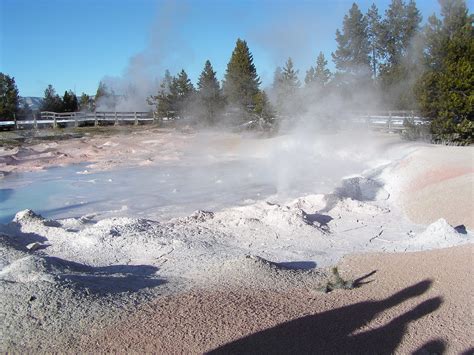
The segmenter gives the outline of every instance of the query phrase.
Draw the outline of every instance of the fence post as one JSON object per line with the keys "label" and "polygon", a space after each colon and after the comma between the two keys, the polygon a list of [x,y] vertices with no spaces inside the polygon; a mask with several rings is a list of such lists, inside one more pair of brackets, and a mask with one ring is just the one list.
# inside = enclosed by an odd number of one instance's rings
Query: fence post
{"label": "fence post", "polygon": [[392,113],[392,111],[389,111],[389,115],[388,126],[388,131],[392,130],[391,129]]}
{"label": "fence post", "polygon": [[137,112],[134,112],[135,121],[135,125],[138,125],[138,119]]}
{"label": "fence post", "polygon": [[115,111],[115,121],[114,125],[117,126],[118,126],[118,120],[117,111]]}
{"label": "fence post", "polygon": [[37,114],[33,113],[34,127],[36,129],[38,129],[38,127],[36,115]]}
{"label": "fence post", "polygon": [[13,114],[15,129],[19,129],[19,127],[16,115],[14,112]]}
{"label": "fence post", "polygon": [[98,120],[97,113],[98,112],[94,111],[94,126],[97,126],[98,124]]}

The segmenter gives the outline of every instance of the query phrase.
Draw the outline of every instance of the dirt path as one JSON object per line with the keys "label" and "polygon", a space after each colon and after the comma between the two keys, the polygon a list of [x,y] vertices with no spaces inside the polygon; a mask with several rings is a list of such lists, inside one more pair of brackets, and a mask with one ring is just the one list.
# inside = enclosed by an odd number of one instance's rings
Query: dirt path
{"label": "dirt path", "polygon": [[418,351],[422,353],[472,353],[474,343],[471,337],[473,333],[472,297],[474,289],[472,282],[473,246],[465,246],[419,253],[358,255],[346,258],[339,267],[346,276],[361,277],[358,288],[350,291],[337,291],[327,294],[301,289],[278,292],[245,289],[196,291],[177,296],[160,298],[143,306],[130,319],[97,333],[93,338],[84,338],[81,344],[70,345],[68,351],[103,352],[204,353],[212,350],[216,353],[406,353]]}

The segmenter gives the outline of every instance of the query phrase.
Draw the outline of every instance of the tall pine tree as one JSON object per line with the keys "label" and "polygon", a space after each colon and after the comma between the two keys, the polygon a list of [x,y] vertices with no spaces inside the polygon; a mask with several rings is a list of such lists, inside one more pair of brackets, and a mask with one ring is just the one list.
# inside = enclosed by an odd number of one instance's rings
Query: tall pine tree
{"label": "tall pine tree", "polygon": [[44,96],[41,107],[41,111],[57,112],[61,112],[62,110],[62,101],[59,95],[57,95],[55,90],[51,84],[45,89]]}
{"label": "tall pine tree", "polygon": [[385,95],[386,104],[396,109],[411,109],[415,108],[416,104],[413,93],[413,87],[419,72],[417,65],[418,61],[417,54],[413,49],[411,43],[419,31],[419,25],[421,21],[421,16],[414,1],[412,0],[407,4],[402,0],[392,0],[385,13],[385,17],[381,24],[380,35],[379,41],[382,45],[383,60],[379,66],[379,74],[381,87]]}
{"label": "tall pine tree", "polygon": [[259,92],[260,79],[257,74],[256,68],[253,62],[253,57],[245,41],[238,39],[228,64],[223,83],[223,90],[229,104],[235,106],[239,107],[247,111],[253,111],[255,106],[255,97]]}
{"label": "tall pine tree", "polygon": [[321,51],[317,57],[316,66],[314,70],[314,82],[321,87],[325,87],[329,82],[331,78],[331,73],[327,66],[328,63],[323,53]]}
{"label": "tall pine tree", "polygon": [[357,76],[366,75],[370,67],[370,61],[369,56],[370,50],[367,31],[368,27],[367,18],[363,15],[358,6],[354,3],[349,11],[349,14],[344,16],[342,33],[339,29],[336,32],[337,49],[332,55],[336,67],[340,72]]}
{"label": "tall pine tree", "polygon": [[216,73],[213,69],[211,62],[207,60],[199,78],[197,85],[198,89],[198,105],[202,115],[206,123],[211,124],[217,123],[217,117],[224,106],[224,102],[219,83],[216,77]]}
{"label": "tall pine tree", "polygon": [[194,97],[195,89],[192,83],[184,69],[182,69],[180,73],[174,78],[170,87],[170,98],[171,106],[177,113],[180,118],[183,118],[189,113],[188,110]]}
{"label": "tall pine tree", "polygon": [[367,21],[368,26],[367,31],[370,50],[370,56],[372,75],[374,81],[377,77],[378,68],[379,64],[379,60],[383,55],[382,51],[382,47],[381,40],[382,35],[381,31],[382,31],[381,17],[379,14],[377,6],[374,4],[372,4],[367,13]]}
{"label": "tall pine tree", "polygon": [[65,91],[62,101],[62,111],[65,112],[75,112],[77,111],[79,106],[77,97],[73,91],[71,90],[67,91]]}
{"label": "tall pine tree", "polygon": [[433,126],[434,133],[454,133],[459,125],[463,124],[465,130],[470,130],[470,140],[473,140],[474,120],[474,31],[473,24],[474,16],[469,13],[465,1],[461,0],[440,0],[442,21],[435,16],[431,16],[424,30],[426,41],[425,59],[426,71],[417,83],[416,93],[422,110],[425,115],[437,119]]}
{"label": "tall pine tree", "polygon": [[292,60],[290,56],[285,64],[285,65],[282,71],[282,84],[284,88],[286,93],[290,94],[294,94],[300,86],[301,84],[298,78],[298,73],[299,71],[294,69],[294,65]]}
{"label": "tall pine tree", "polygon": [[12,120],[19,109],[19,97],[18,90],[14,78],[10,76],[0,72],[0,120]]}

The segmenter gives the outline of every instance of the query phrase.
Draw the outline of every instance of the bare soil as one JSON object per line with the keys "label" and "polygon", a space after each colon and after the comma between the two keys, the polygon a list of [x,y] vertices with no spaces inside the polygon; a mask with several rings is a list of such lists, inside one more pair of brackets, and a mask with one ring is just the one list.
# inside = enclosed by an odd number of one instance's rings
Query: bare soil
{"label": "bare soil", "polygon": [[71,344],[67,350],[85,352],[224,353],[418,353],[470,353],[474,350],[472,316],[474,288],[472,282],[473,246],[463,246],[448,249],[400,254],[371,254],[346,257],[339,266],[344,277],[354,277],[358,287],[352,290],[337,290],[327,294],[307,289],[293,289],[280,292],[257,289],[233,289],[197,290],[176,296],[159,298],[142,306],[131,318],[95,333],[92,337],[83,338],[81,344]]}

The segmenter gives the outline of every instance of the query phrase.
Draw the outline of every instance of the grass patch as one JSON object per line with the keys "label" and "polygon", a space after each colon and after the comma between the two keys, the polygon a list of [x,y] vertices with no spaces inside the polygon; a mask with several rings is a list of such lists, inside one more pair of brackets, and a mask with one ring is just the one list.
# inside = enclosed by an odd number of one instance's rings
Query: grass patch
{"label": "grass patch", "polygon": [[332,269],[331,267],[331,275],[328,280],[317,288],[320,292],[321,291],[325,293],[328,293],[334,290],[339,289],[349,290],[354,288],[354,280],[344,280],[340,275],[337,267],[333,267]]}

